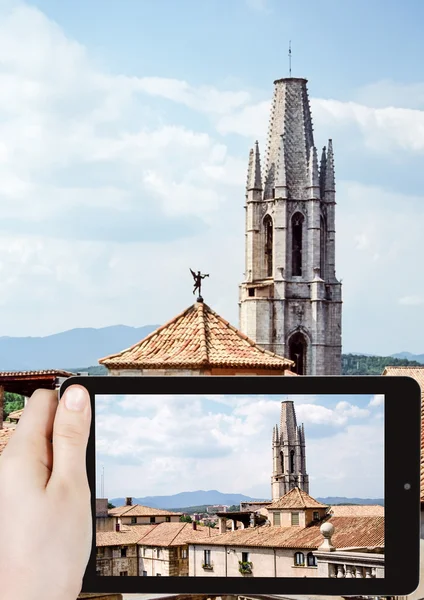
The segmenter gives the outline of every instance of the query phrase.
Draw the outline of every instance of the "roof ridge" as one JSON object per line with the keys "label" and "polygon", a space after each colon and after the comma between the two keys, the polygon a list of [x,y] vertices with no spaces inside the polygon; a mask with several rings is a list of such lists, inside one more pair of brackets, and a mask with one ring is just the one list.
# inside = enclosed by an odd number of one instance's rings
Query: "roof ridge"
{"label": "roof ridge", "polygon": [[189,523],[185,522],[187,523],[178,523],[182,525],[182,526],[176,534],[169,543],[168,545],[171,545],[178,536],[179,535],[182,533],[183,529],[185,529],[185,526],[189,524]]}
{"label": "roof ridge", "polygon": [[100,359],[98,361],[100,364],[104,361],[114,358],[118,357],[125,352],[132,350],[140,346],[145,342],[149,340],[160,333],[160,332],[188,314],[191,310],[195,309],[195,304],[194,304],[182,311],[177,315],[173,318],[169,320],[164,324],[156,329],[141,340],[134,344],[116,353],[111,354]]}
{"label": "roof ridge", "polygon": [[202,356],[202,362],[207,364],[209,360],[208,350],[206,338],[207,333],[206,316],[205,305],[201,302],[197,302],[197,314],[199,326],[200,349]]}
{"label": "roof ridge", "polygon": [[221,322],[230,329],[238,335],[239,337],[264,354],[269,356],[278,358],[283,359],[289,364],[295,365],[294,361],[281,356],[273,352],[266,350],[261,347],[253,340],[245,334],[239,329],[234,326],[220,315],[217,313],[207,305],[205,303],[205,308]]}

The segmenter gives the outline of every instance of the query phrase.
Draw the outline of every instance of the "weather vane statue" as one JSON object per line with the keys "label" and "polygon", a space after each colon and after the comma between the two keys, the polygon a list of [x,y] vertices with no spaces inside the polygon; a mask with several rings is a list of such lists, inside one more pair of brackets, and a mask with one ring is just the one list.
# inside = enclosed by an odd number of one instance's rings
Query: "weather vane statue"
{"label": "weather vane statue", "polygon": [[197,275],[191,268],[190,271],[193,277],[195,283],[194,285],[193,294],[195,294],[197,289],[198,291],[198,296],[197,301],[199,302],[203,302],[203,299],[201,295],[201,282],[203,278],[209,277],[209,274],[203,274],[199,271],[198,270]]}

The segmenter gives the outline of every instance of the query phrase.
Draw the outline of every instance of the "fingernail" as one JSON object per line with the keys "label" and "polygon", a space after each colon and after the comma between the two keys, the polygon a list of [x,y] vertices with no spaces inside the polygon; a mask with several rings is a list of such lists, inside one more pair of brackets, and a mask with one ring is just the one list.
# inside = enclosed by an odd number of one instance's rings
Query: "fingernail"
{"label": "fingernail", "polygon": [[77,411],[82,411],[86,406],[88,402],[88,394],[86,390],[80,387],[76,386],[72,386],[66,390],[64,396],[65,405],[68,410]]}

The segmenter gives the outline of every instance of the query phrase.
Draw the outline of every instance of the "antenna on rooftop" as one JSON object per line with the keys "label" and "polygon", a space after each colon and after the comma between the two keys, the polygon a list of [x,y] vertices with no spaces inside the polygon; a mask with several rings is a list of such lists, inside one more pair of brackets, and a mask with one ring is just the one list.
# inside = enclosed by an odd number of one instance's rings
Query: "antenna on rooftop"
{"label": "antenna on rooftop", "polygon": [[291,66],[292,55],[291,48],[291,41],[289,41],[289,50],[288,54],[289,60],[289,77],[291,78],[292,71]]}

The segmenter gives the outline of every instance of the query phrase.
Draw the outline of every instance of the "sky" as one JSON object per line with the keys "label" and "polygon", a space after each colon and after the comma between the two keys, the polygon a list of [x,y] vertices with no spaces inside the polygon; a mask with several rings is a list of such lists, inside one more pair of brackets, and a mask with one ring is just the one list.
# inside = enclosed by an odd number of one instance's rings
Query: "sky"
{"label": "sky", "polygon": [[240,493],[254,498],[267,499],[271,496],[272,454],[272,434],[274,425],[280,423],[281,400],[293,400],[298,424],[305,423],[306,465],[310,484],[309,493],[314,497],[332,496],[370,498],[384,498],[384,395],[299,395],[283,397],[274,395],[158,395],[95,396],[95,407],[97,496],[101,496],[101,475],[104,468],[104,493],[107,498],[165,495],[201,490],[217,490],[223,493]]}
{"label": "sky", "polygon": [[190,268],[211,274],[202,291],[207,304],[238,327],[238,287],[244,272],[244,194],[249,149],[257,138],[263,153],[274,80],[288,75],[288,42],[292,42],[292,75],[307,77],[318,151],[332,138],[335,152],[337,199],[336,271],[343,284],[343,351],[387,355],[402,351],[423,353],[424,279],[419,274],[424,218],[423,166],[424,152],[424,77],[422,71],[424,5],[416,0],[343,0],[291,2],[283,0],[159,0],[76,0],[72,2],[0,0],[0,278],[0,336],[42,336],[78,327],[100,327],[118,324],[137,326],[165,323],[193,303]]}

